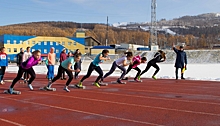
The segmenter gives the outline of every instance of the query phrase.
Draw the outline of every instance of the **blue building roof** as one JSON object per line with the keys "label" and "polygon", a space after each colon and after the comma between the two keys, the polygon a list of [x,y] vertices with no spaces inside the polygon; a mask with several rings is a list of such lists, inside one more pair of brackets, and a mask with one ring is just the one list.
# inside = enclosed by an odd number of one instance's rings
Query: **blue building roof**
{"label": "blue building roof", "polygon": [[95,46],[91,49],[115,49],[113,47],[107,46]]}

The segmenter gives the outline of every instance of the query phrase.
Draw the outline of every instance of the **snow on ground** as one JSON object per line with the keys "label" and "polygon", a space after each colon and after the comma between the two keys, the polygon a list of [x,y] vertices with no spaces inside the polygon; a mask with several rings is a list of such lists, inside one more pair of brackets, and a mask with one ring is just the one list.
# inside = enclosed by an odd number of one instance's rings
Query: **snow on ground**
{"label": "snow on ground", "polygon": [[[193,80],[203,80],[216,81],[220,81],[220,74],[219,70],[220,68],[220,64],[188,64],[187,69],[184,75],[186,79]],[[175,79],[175,71],[174,64],[168,64],[158,63],[160,70],[158,74],[157,73],[157,78],[166,79]],[[34,66],[34,69],[36,73],[41,74],[45,74],[47,73],[47,69],[46,66],[38,65],[40,66]],[[90,62],[84,62],[82,65],[82,70],[81,75],[85,75],[89,66]],[[10,65],[6,71],[7,72],[15,73],[18,71],[18,67],[14,65]],[[143,79],[143,77],[147,78],[151,78],[151,77],[155,70],[152,66],[149,71],[142,76]],[[100,65],[104,72],[104,74],[110,70],[111,66],[111,64],[102,64]],[[136,71],[134,70],[133,70],[129,72],[127,76],[129,77],[133,77],[136,75]],[[110,76],[120,76],[121,72],[119,69],[115,69],[117,70]],[[142,64],[138,67],[142,70],[144,70],[147,64]],[[56,65],[55,68],[55,74],[56,74],[58,69],[58,65]],[[98,75],[95,71],[91,74],[94,75]],[[179,70],[179,78],[180,76],[180,71],[182,70]]]}

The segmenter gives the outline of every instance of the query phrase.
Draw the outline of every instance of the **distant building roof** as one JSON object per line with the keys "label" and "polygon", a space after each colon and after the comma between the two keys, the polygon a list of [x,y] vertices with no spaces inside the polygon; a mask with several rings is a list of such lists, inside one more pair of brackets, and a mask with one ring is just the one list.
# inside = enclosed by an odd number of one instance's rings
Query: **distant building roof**
{"label": "distant building roof", "polygon": [[101,42],[100,42],[96,39],[91,36],[86,36],[85,39],[93,39],[96,43],[97,41],[98,45],[101,45]]}
{"label": "distant building roof", "polygon": [[95,46],[91,49],[115,49],[109,46]]}

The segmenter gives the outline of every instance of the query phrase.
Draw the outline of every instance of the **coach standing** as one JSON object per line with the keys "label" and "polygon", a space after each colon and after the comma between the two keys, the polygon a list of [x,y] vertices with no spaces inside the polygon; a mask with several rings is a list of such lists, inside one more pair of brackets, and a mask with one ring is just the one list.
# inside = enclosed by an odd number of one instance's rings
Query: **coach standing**
{"label": "coach standing", "polygon": [[[175,65],[176,69],[175,73],[176,71],[176,81],[178,78],[178,69],[181,68],[181,71],[183,71],[184,67],[186,69],[187,62],[187,58],[186,53],[184,50],[183,46],[181,46],[180,45],[179,50],[175,48],[174,44],[173,46],[173,49],[176,54],[176,60]],[[185,79],[183,76],[184,72],[182,72],[181,73],[181,79]]]}

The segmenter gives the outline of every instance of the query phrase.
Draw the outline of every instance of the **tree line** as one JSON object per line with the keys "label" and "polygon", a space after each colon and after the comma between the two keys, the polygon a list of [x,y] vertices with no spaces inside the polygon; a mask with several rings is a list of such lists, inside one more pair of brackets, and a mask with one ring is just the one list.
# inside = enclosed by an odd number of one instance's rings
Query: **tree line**
{"label": "tree line", "polygon": [[[146,31],[140,30],[142,29],[130,30],[116,28],[109,26],[107,31],[107,26],[104,24],[86,23],[62,22],[33,22],[31,23],[19,24],[4,26],[0,26],[0,35],[4,34],[23,35],[30,36],[34,35],[38,36],[42,36],[65,37],[69,37],[73,36],[77,29],[82,28],[86,29],[86,36],[91,36],[98,40],[104,45],[107,38],[109,44],[116,44],[125,43],[145,45],[149,45],[150,33]],[[206,28],[176,29],[172,29],[182,35],[175,35],[175,36],[168,34],[162,33],[158,33],[158,43],[161,48],[170,48],[173,43],[186,43],[187,48],[195,49],[208,48],[212,48],[213,44],[219,43],[218,39],[219,33],[219,27],[213,28]]]}

